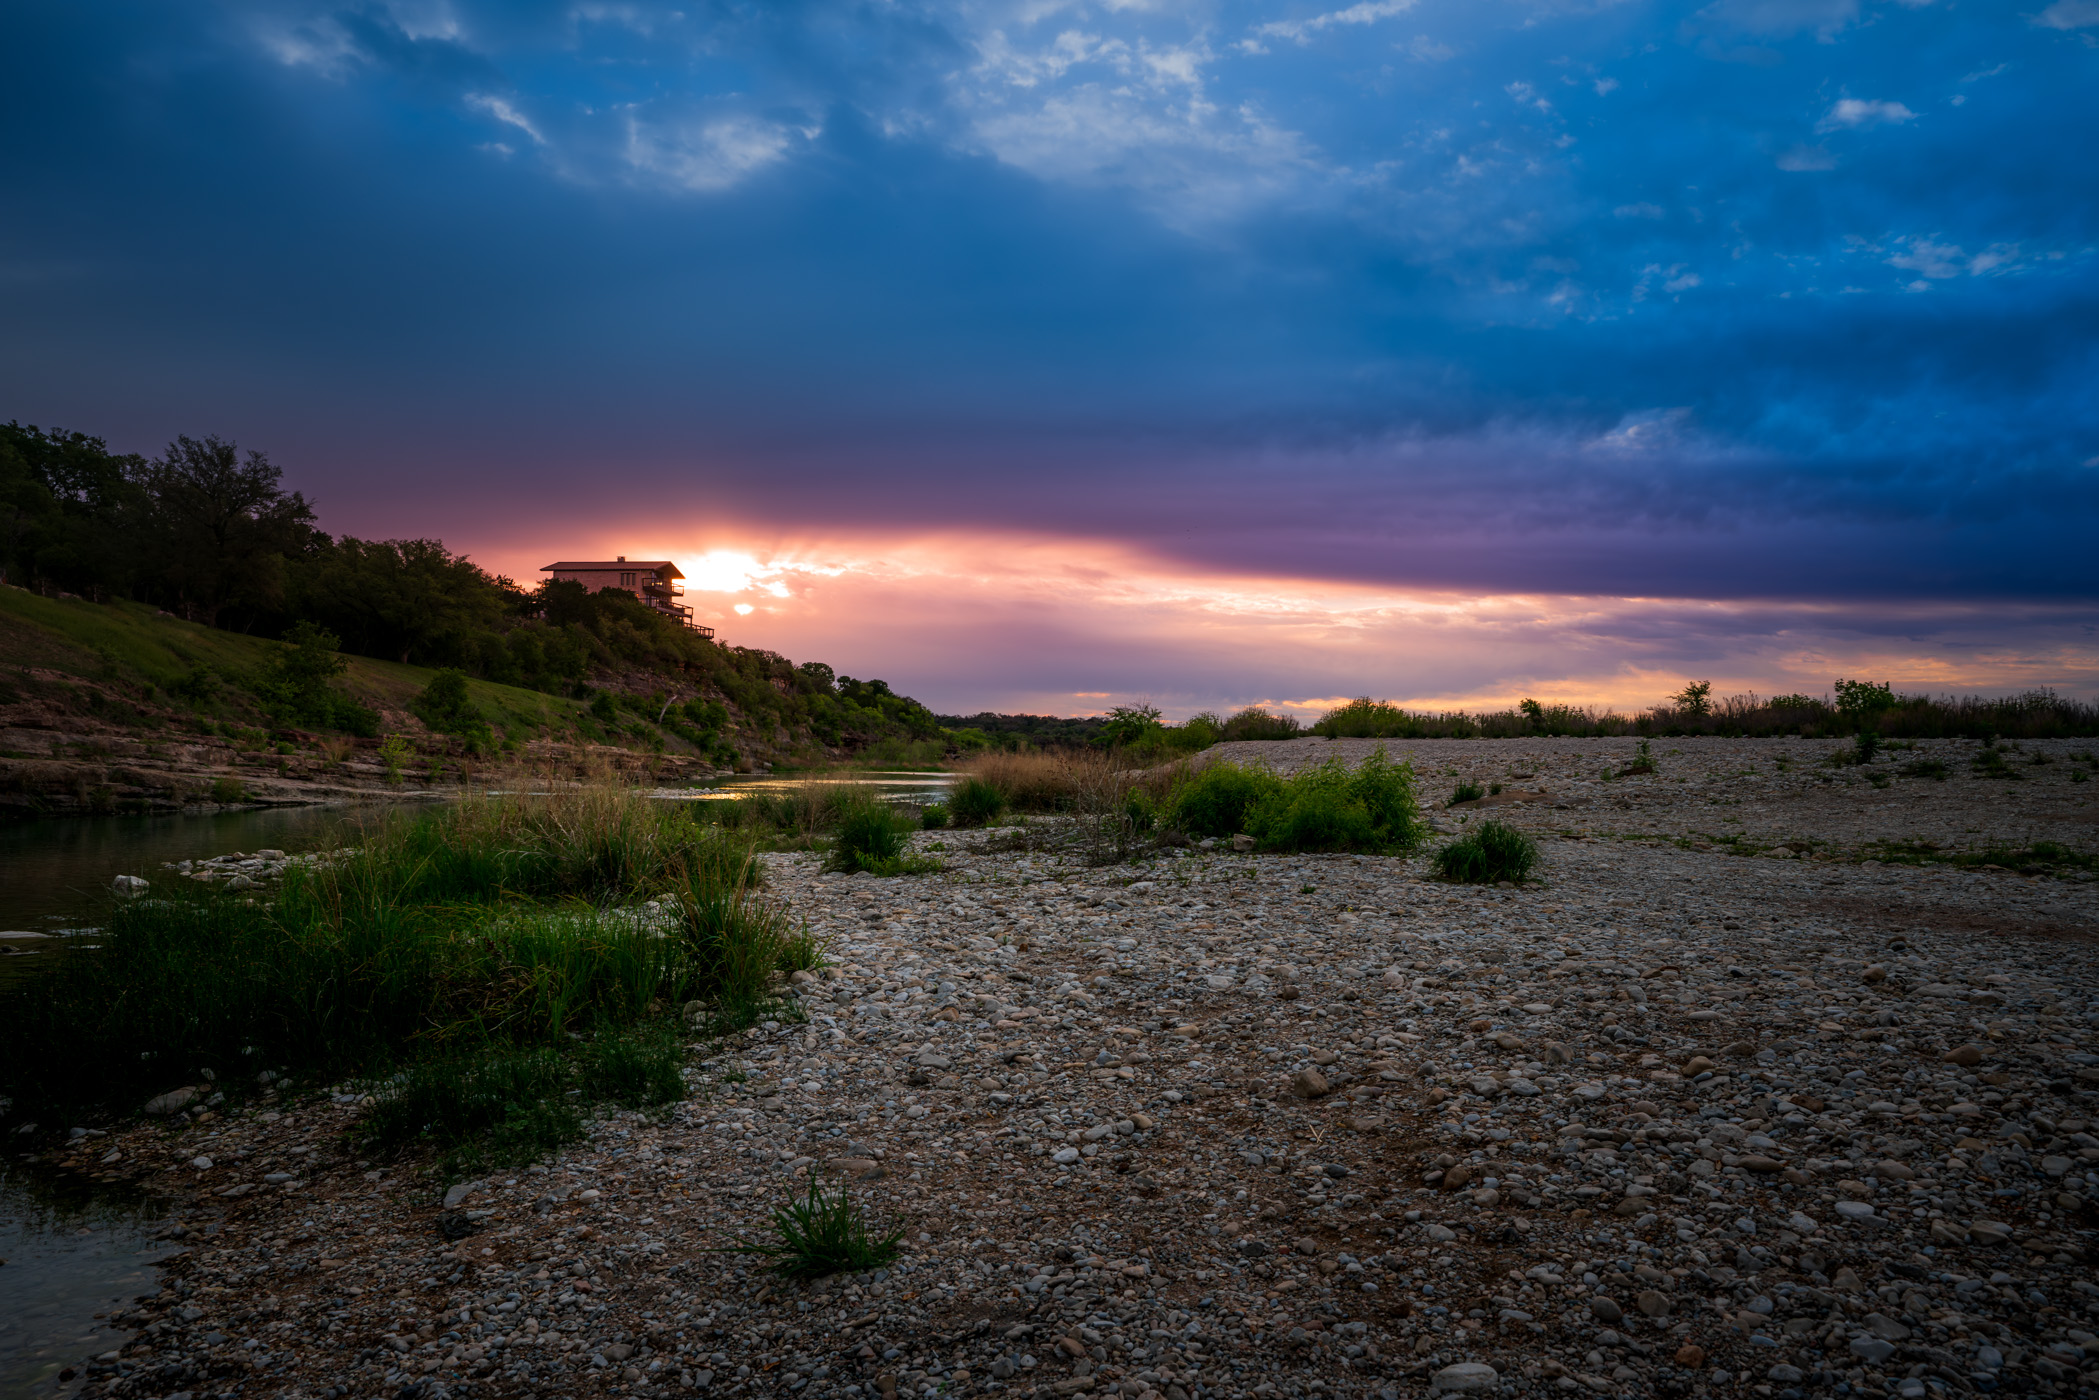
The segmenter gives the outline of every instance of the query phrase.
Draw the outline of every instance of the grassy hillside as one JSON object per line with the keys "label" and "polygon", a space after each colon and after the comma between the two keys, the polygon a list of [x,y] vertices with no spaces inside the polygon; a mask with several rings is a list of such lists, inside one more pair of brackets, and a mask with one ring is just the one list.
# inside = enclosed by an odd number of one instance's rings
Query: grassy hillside
{"label": "grassy hillside", "polygon": [[[175,710],[200,720],[267,725],[258,703],[240,686],[240,678],[259,670],[276,644],[184,621],[143,604],[46,598],[20,589],[0,588],[0,705],[31,696],[118,727],[152,722]],[[633,735],[608,733],[583,703],[530,690],[469,679],[470,699],[500,735],[513,741],[578,736],[632,744]],[[423,731],[408,706],[437,673],[431,669],[353,656],[341,685],[355,700],[380,712],[385,730]],[[186,680],[202,668],[224,678],[215,695],[200,701],[179,698]],[[687,748],[675,735],[664,735],[663,747],[674,752]],[[50,672],[77,684],[53,688]]]}

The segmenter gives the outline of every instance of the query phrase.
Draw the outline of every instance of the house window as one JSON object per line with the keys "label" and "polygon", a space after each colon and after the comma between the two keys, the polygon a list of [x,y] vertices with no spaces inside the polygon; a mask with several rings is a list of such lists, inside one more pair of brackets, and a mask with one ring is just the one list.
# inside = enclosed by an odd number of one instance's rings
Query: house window
{"label": "house window", "polygon": [[620,587],[631,589],[636,586],[637,575],[633,572],[622,572],[620,576]]}

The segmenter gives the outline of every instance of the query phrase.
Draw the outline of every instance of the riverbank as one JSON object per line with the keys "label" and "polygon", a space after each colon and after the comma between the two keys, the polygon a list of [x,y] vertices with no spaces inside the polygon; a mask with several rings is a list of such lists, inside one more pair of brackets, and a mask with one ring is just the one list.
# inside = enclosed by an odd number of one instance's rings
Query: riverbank
{"label": "riverbank", "polygon": [[[73,1170],[142,1182],[184,1203],[165,1287],[119,1319],[136,1331],[67,1392],[128,1397],[260,1388],[277,1395],[1161,1395],[1165,1400],[1485,1390],[1675,1396],[1825,1390],[1911,1395],[1942,1385],[2072,1393],[2099,1354],[2095,1235],[2099,893],[2073,862],[2051,872],[1866,858],[1814,837],[1775,859],[1709,839],[1721,794],[1760,831],[1820,829],[1827,793],[1789,780],[1797,754],[1743,741],[1673,756],[1630,806],[1506,803],[1494,812],[1541,842],[1541,881],[1490,890],[1427,881],[1427,859],[1171,853],[1136,867],[1059,863],[1058,824],[916,837],[941,873],[893,879],[828,875],[812,855],[766,855],[768,886],[829,945],[830,965],[797,984],[804,1014],[690,1046],[685,1100],[654,1113],[602,1112],[581,1141],[526,1170],[448,1182],[425,1161],[358,1150],[359,1097],[312,1093],[93,1126],[44,1154]],[[756,1235],[815,1167],[908,1235],[894,1270],[792,1285],[719,1248]],[[1840,773],[1886,831],[1936,831],[1942,785]],[[1976,850],[2027,839],[1983,779],[1964,777]],[[1468,742],[1470,760],[1537,775],[1556,748]]]}

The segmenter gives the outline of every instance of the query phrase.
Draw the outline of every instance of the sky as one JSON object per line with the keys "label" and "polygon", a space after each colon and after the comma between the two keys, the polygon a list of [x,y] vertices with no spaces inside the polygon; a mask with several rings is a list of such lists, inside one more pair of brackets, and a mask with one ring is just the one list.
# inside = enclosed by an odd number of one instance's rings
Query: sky
{"label": "sky", "polygon": [[1237,3],[875,0],[727,4],[12,0],[0,22],[0,414],[153,453],[176,434],[218,433],[267,452],[337,533],[435,538],[521,580],[559,557],[674,558],[692,578],[687,601],[725,640],[880,678],[940,709],[1084,713],[1147,698],[1174,715],[1260,703],[1308,715],[1356,694],[1440,707],[1541,700],[1645,707],[1699,677],[1721,692],[1822,693],[1841,675],[1934,692],[2099,691],[2099,0],[1382,0]]}

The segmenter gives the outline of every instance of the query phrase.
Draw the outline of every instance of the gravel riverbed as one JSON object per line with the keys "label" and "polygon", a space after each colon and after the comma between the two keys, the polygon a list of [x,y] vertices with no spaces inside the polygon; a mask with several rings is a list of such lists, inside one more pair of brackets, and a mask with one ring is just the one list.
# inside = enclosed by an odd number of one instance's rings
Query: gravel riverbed
{"label": "gravel riverbed", "polygon": [[[154,1124],[95,1131],[50,1156],[88,1172],[136,1177],[185,1201],[162,1291],[111,1319],[110,1349],[84,1361],[66,1393],[164,1397],[1081,1395],[1182,1399],[1584,1391],[1614,1395],[2082,1393],[2099,1381],[2097,884],[2077,861],[2053,858],[2040,875],[1950,857],[2047,840],[2088,857],[2094,809],[2075,743],[2025,745],[2017,780],[1977,775],[1976,745],[1939,745],[1834,769],[1830,741],[1656,741],[1657,774],[1605,780],[1633,757],[1630,741],[1394,743],[1435,796],[1458,777],[1506,784],[1491,813],[1538,836],[1542,878],[1522,888],[1456,888],[1426,880],[1427,860],[1180,851],[1137,866],[1088,867],[1000,832],[941,835],[946,873],[905,879],[825,876],[812,856],[770,856],[772,888],[832,942],[830,967],[799,984],[809,1022],[762,1026],[695,1058],[692,1098],[663,1115],[604,1117],[588,1143],[529,1170],[450,1187],[413,1164],[359,1161],[342,1146],[356,1095],[297,1096],[213,1112],[202,1094]],[[815,1169],[909,1232],[898,1264],[879,1273],[789,1285],[722,1247],[752,1236]],[[1239,746],[1290,762],[1368,745]],[[1952,778],[1900,777],[1900,765],[1937,756]]]}

